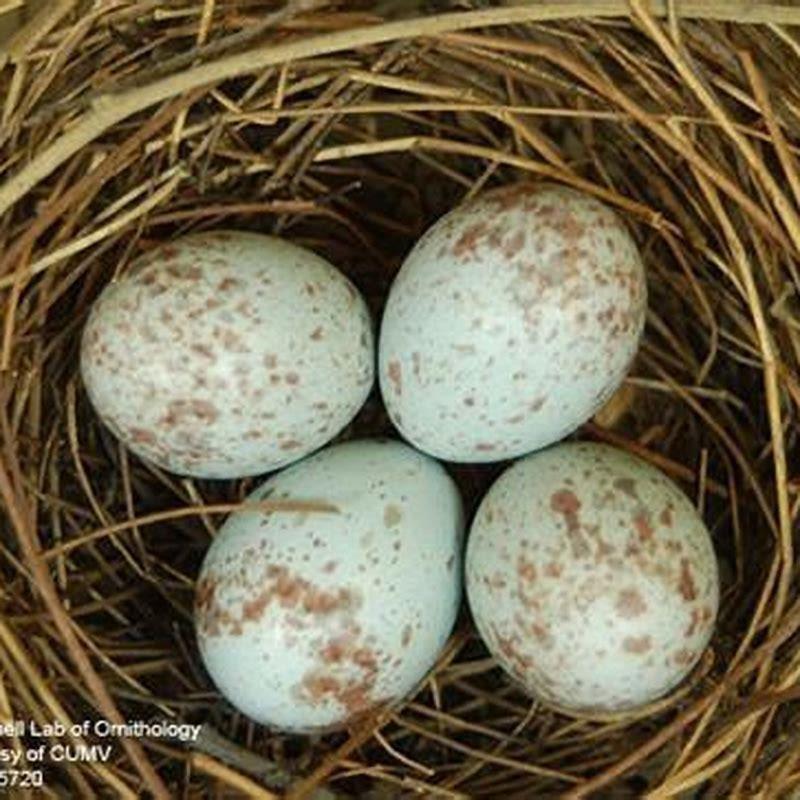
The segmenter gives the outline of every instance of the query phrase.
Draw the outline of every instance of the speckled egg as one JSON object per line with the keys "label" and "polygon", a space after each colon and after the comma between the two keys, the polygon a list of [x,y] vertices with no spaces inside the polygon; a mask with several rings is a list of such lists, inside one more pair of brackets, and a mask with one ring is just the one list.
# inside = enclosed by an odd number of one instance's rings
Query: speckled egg
{"label": "speckled egg", "polygon": [[233,514],[223,526],[207,554],[197,585],[195,616],[200,652],[210,675],[222,694],[240,711],[256,721],[285,731],[306,732],[338,728],[362,713],[403,698],[426,676],[447,640],[458,611],[461,592],[462,505],[457,488],[440,464],[401,443],[381,440],[359,440],[329,447],[272,478],[250,496],[251,501],[266,499],[330,504],[335,511],[293,512],[244,511]]}
{"label": "speckled egg", "polygon": [[533,695],[564,710],[579,712],[613,712],[636,708],[662,696],[681,681],[695,665],[711,637],[718,608],[719,593],[717,563],[709,534],[693,505],[669,478],[642,460],[608,446],[589,443],[567,443],[536,453],[514,464],[501,475],[484,498],[472,526],[466,557],[466,583],[469,603],[482,638],[504,669]]}
{"label": "speckled egg", "polygon": [[348,279],[322,258],[289,242],[269,236],[228,230],[190,235],[142,255],[125,276],[107,286],[93,306],[82,338],[81,371],[90,401],[106,425],[136,454],[176,473],[205,478],[232,478],[261,473],[297,460],[331,440],[355,416],[370,391],[374,375],[374,350],[371,321],[365,302]]}
{"label": "speckled egg", "polygon": [[408,256],[396,278],[386,304],[379,344],[379,375],[382,394],[392,420],[403,436],[422,450],[443,459],[462,462],[486,462],[511,458],[558,441],[592,416],[621,384],[637,349],[646,314],[646,279],[638,249],[617,213],[592,197],[562,186],[519,184],[485,193],[455,209],[430,228]]}

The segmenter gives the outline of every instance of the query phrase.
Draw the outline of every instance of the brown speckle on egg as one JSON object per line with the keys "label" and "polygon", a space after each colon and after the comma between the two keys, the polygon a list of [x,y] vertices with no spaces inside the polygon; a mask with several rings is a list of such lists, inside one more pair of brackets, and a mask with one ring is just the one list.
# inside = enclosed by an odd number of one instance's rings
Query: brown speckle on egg
{"label": "brown speckle on egg", "polygon": [[652,641],[650,637],[645,635],[640,637],[626,637],[623,641],[623,649],[626,653],[641,654],[648,652],[652,646]]}
{"label": "brown speckle on egg", "polygon": [[650,522],[648,514],[645,512],[638,512],[633,519],[633,525],[641,541],[646,542],[653,538],[654,532]]}
{"label": "brown speckle on egg", "polygon": [[393,527],[398,525],[402,519],[402,510],[396,505],[390,504],[385,507],[383,518],[386,527]]}
{"label": "brown speckle on egg", "polygon": [[634,618],[643,615],[647,610],[647,606],[640,594],[636,589],[628,589],[620,592],[616,604],[617,613],[622,617],[627,618]]}
{"label": "brown speckle on egg", "polygon": [[212,424],[218,418],[218,411],[214,405],[206,400],[191,399],[189,400],[174,400],[168,404],[166,412],[161,418],[160,423],[163,427],[172,428],[182,424],[189,420],[197,420],[205,424]]}
{"label": "brown speckle on egg", "polygon": [[402,394],[402,367],[398,361],[393,361],[389,363],[387,373],[395,394],[399,396]]}
{"label": "brown speckle on egg", "polygon": [[690,563],[688,558],[681,558],[680,563],[680,577],[679,590],[682,597],[685,601],[690,602],[696,599],[697,595],[697,591]]}

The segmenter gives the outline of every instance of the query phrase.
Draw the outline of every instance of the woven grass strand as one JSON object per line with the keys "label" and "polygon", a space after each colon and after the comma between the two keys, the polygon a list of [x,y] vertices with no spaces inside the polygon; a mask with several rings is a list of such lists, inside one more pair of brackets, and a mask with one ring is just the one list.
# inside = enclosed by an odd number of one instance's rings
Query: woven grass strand
{"label": "woven grass strand", "polygon": [[[178,94],[234,77],[251,73],[264,67],[335,52],[417,36],[428,36],[485,26],[586,17],[611,17],[625,15],[629,9],[626,2],[576,2],[564,1],[459,14],[455,13],[370,27],[309,39],[279,47],[273,46],[219,59],[119,95],[107,95],[96,98],[89,112],[19,173],[0,186],[0,215],[69,158],[114,125],[134,114]],[[695,2],[682,9],[682,16],[788,25],[800,24],[800,10],[769,4]],[[665,13],[668,5],[664,2],[660,13]]]}

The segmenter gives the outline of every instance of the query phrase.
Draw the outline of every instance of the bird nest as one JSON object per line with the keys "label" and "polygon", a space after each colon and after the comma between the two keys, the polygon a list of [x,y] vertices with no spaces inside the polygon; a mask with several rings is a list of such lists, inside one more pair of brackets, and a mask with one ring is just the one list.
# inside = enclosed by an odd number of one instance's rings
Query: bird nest
{"label": "bird nest", "polygon": [[[23,750],[31,744],[113,745],[109,756],[45,764],[45,796],[265,797],[678,797],[789,796],[800,783],[800,608],[793,554],[800,397],[800,114],[798,9],[790,4],[593,0],[475,8],[469,4],[270,2],[116,0],[112,3],[58,0],[32,19],[0,54],[0,165],[0,438],[2,614],[0,618],[0,721],[61,722],[66,729],[6,730],[2,748]],[[78,378],[78,340],[91,302],[141,253],[180,234],[223,226],[279,234],[325,255],[360,286],[377,320],[392,276],[429,223],[476,192],[521,179],[560,181],[614,206],[630,225],[647,265],[650,303],[645,338],[633,371],[616,397],[576,436],[614,444],[654,464],[678,482],[702,512],[714,539],[723,581],[720,619],[710,647],[691,676],[672,695],[637,713],[603,718],[569,718],[535,704],[508,680],[481,644],[465,610],[433,673],[401,706],[362,717],[344,732],[308,737],[284,736],[247,721],[222,700],[201,667],[192,625],[193,588],[201,560],[218,526],[254,486],[253,481],[194,481],[167,474],[131,455],[97,422]],[[498,472],[497,466],[452,468],[471,510]],[[392,432],[376,393],[343,437]],[[82,721],[147,722],[150,735],[105,738]],[[203,726],[195,742],[168,735],[185,722]]]}

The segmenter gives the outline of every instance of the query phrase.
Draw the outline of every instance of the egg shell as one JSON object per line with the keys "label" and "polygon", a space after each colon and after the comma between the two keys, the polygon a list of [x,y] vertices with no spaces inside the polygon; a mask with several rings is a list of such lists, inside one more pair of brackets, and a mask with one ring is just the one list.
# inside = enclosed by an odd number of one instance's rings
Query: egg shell
{"label": "egg shell", "polygon": [[124,277],[108,285],[93,306],[82,337],[81,368],[89,399],[105,424],[135,453],[174,473],[206,478],[232,478],[266,472],[296,460],[327,443],[349,423],[367,398],[374,378],[374,346],[370,316],[362,297],[344,275],[311,251],[274,237],[237,231],[218,231],[190,235],[145,253]]}
{"label": "egg shell", "polygon": [[532,455],[508,468],[485,495],[472,525],[466,557],[466,585],[470,607],[482,638],[501,666],[533,695],[560,708],[578,712],[621,711],[639,707],[662,696],[681,681],[698,661],[712,634],[720,600],[717,563],[709,534],[693,505],[669,478],[642,460],[605,445],[571,442]]}
{"label": "egg shell", "polygon": [[332,446],[285,470],[262,485],[248,500],[285,499],[331,503],[338,512],[236,512],[224,523],[207,554],[197,584],[195,619],[201,656],[216,686],[235,707],[252,719],[285,731],[306,732],[337,728],[379,705],[392,703],[406,696],[430,670],[450,634],[460,604],[462,575],[461,556],[464,522],[459,490],[440,464],[399,442],[377,440],[360,440]]}
{"label": "egg shell", "polygon": [[462,462],[487,462],[511,458],[558,441],[591,417],[619,387],[637,350],[646,317],[646,288],[644,268],[637,247],[617,213],[595,198],[559,185],[518,184],[487,192],[453,210],[428,230],[406,259],[391,288],[383,317],[379,345],[379,380],[386,407],[396,427],[413,445],[439,458]]}

